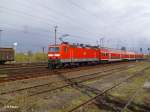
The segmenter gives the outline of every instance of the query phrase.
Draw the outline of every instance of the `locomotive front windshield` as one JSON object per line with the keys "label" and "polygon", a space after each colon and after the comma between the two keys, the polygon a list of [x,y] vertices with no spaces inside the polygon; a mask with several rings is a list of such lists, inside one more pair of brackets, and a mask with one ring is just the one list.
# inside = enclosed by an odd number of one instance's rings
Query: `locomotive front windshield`
{"label": "locomotive front windshield", "polygon": [[59,47],[50,47],[49,50],[49,52],[59,52]]}

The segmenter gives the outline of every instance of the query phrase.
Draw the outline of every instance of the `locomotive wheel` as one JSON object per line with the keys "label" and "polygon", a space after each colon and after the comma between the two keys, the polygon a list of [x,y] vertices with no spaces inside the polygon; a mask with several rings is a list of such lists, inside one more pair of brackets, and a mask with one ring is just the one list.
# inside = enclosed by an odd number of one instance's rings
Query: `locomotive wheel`
{"label": "locomotive wheel", "polygon": [[52,64],[52,69],[55,69],[56,67],[56,65],[54,64]]}

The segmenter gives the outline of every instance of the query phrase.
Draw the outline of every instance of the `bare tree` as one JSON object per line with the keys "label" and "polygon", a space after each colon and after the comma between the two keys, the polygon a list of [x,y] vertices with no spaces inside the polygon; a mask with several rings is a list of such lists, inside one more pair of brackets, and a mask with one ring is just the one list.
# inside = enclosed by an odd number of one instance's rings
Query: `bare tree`
{"label": "bare tree", "polygon": [[148,48],[148,52],[150,55],[150,48]]}
{"label": "bare tree", "polygon": [[143,51],[143,49],[141,47],[140,50],[141,54]]}

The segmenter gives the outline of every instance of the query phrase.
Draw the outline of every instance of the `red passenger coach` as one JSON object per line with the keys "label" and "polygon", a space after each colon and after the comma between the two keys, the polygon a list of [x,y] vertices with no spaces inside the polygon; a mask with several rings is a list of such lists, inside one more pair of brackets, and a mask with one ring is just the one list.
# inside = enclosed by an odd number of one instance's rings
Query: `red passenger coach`
{"label": "red passenger coach", "polygon": [[99,51],[99,60],[103,63],[110,61],[109,60],[110,54],[108,49],[104,48],[100,48]]}
{"label": "red passenger coach", "polygon": [[123,51],[122,54],[122,60],[127,61],[130,59],[130,53],[126,51]]}
{"label": "red passenger coach", "polygon": [[133,52],[128,52],[129,54],[129,60],[135,60],[135,53]]}
{"label": "red passenger coach", "polygon": [[135,58],[139,60],[139,59],[143,59],[144,57],[145,56],[141,53],[136,53],[135,56]]}
{"label": "red passenger coach", "polygon": [[110,56],[109,57],[109,61],[121,61],[122,60],[121,56],[121,52],[122,51],[118,50],[111,49],[110,51],[109,49]]}

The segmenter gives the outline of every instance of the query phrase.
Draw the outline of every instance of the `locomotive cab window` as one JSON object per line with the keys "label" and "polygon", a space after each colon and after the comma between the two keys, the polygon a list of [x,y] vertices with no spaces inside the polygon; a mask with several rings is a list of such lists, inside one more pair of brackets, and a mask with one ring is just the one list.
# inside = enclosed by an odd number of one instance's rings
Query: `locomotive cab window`
{"label": "locomotive cab window", "polygon": [[49,52],[59,52],[59,47],[50,47],[49,50]]}

